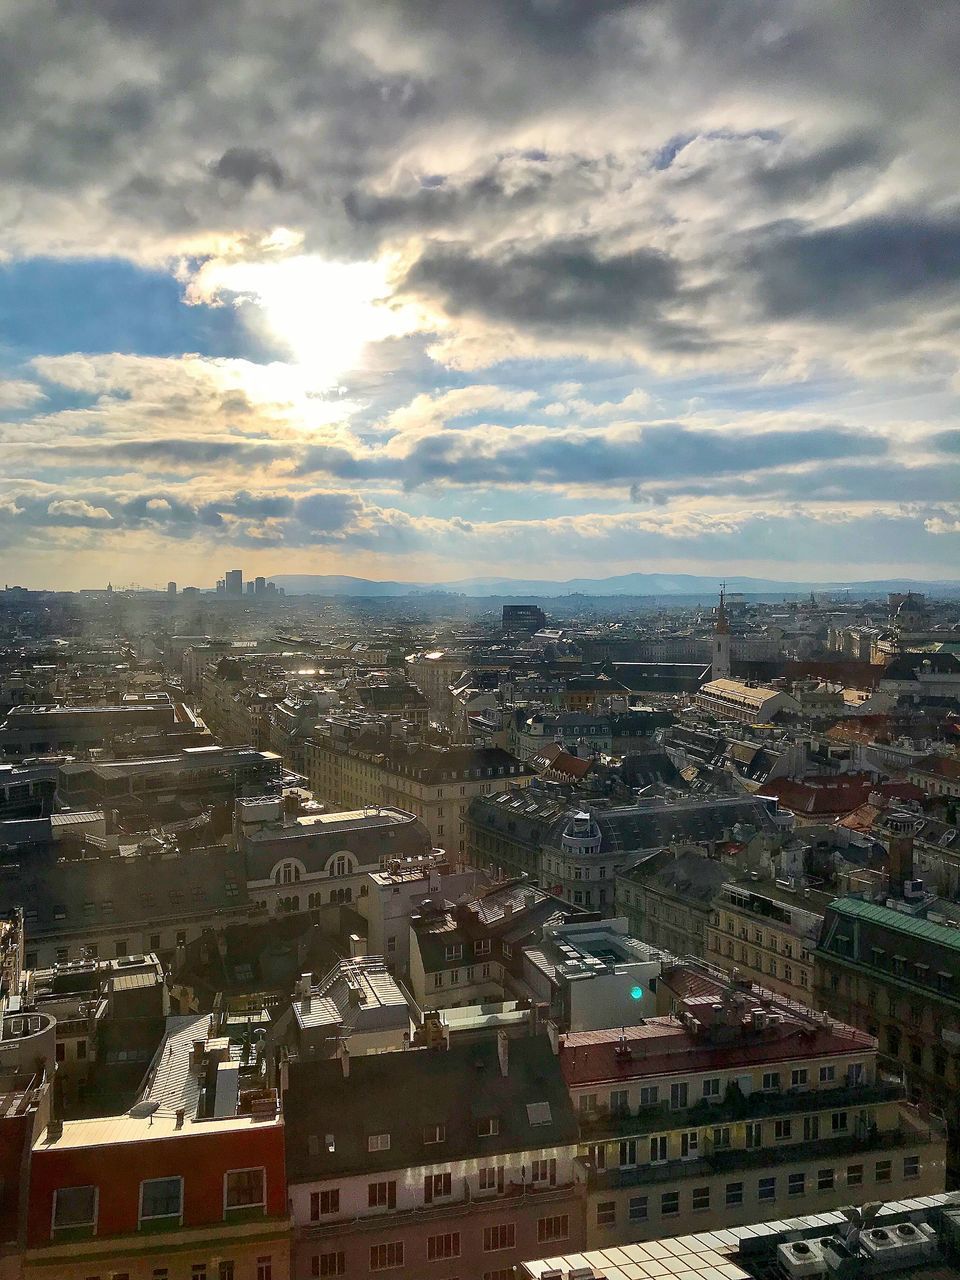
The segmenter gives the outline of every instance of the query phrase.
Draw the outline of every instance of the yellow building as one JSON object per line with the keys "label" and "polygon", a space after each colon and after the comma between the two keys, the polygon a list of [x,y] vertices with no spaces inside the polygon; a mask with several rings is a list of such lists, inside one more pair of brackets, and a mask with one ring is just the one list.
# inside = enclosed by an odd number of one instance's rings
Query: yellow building
{"label": "yellow building", "polygon": [[587,1176],[587,1248],[735,1226],[762,1219],[820,1213],[845,1204],[936,1193],[945,1186],[945,1136],[941,1128],[903,1102],[903,1085],[878,1073],[876,1041],[862,1032],[813,1015],[802,1015],[785,1002],[759,998],[746,983],[733,983],[704,966],[686,964],[664,971],[657,998],[675,1004],[676,1012],[635,1027],[568,1034],[560,1045],[561,1067],[580,1117],[580,1154]]}

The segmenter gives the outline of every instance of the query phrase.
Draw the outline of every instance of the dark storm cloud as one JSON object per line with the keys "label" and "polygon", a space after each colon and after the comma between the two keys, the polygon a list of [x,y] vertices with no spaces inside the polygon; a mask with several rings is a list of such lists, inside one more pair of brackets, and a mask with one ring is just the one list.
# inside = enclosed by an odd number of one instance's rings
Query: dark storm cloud
{"label": "dark storm cloud", "polygon": [[758,280],[758,292],[764,311],[773,318],[802,317],[829,319],[848,317],[873,308],[948,293],[960,282],[960,215],[936,220],[921,213],[868,218],[828,228],[806,228],[793,224],[772,228],[748,261]]}
{"label": "dark storm cloud", "polygon": [[276,159],[268,150],[238,146],[226,150],[211,168],[216,177],[233,182],[245,190],[249,190],[259,179],[263,179],[277,190],[284,184],[284,173]]}
{"label": "dark storm cloud", "polygon": [[665,253],[647,247],[607,255],[593,238],[577,238],[534,245],[510,244],[485,257],[462,243],[430,243],[404,279],[402,289],[436,298],[449,316],[476,315],[492,321],[550,331],[574,327],[598,330],[619,330],[631,324],[658,330],[682,340],[686,331],[663,316],[665,307],[682,296],[679,265]]}
{"label": "dark storm cloud", "polygon": [[402,457],[380,452],[363,457],[345,456],[344,451],[323,446],[308,447],[296,471],[302,475],[321,471],[341,479],[396,480],[411,488],[430,483],[469,485],[519,485],[628,484],[741,472],[883,453],[886,447],[884,441],[845,429],[833,428],[741,434],[694,429],[666,423],[623,433],[557,432],[530,434],[516,428],[492,440],[482,432],[447,431],[419,438]]}
{"label": "dark storm cloud", "polygon": [[776,160],[755,170],[752,176],[753,182],[769,197],[779,200],[807,198],[839,176],[859,169],[880,167],[889,161],[892,153],[889,138],[878,133],[861,132],[799,155]]}

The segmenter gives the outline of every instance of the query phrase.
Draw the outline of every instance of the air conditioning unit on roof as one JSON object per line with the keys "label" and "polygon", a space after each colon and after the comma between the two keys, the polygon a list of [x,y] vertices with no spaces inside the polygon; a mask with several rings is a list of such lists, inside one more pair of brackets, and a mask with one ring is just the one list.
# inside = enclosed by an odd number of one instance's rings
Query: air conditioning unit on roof
{"label": "air conditioning unit on roof", "polygon": [[781,1269],[786,1276],[799,1280],[804,1277],[817,1277],[826,1275],[827,1267],[821,1243],[816,1240],[799,1240],[779,1245],[777,1249],[777,1258]]}

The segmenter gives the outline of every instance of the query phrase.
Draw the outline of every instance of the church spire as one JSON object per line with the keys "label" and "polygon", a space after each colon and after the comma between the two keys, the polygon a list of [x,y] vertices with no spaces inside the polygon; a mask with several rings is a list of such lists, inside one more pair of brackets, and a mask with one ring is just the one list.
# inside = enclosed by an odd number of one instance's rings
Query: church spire
{"label": "church spire", "polygon": [[725,582],[721,584],[719,605],[716,616],[715,635],[729,634],[729,625],[725,609]]}

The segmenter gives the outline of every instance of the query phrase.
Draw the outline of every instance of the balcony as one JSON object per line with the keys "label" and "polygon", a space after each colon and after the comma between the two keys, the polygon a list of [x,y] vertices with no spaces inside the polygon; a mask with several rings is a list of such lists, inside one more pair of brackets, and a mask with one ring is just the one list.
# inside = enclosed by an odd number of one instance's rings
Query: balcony
{"label": "balcony", "polygon": [[547,1186],[541,1190],[523,1183],[510,1183],[503,1192],[475,1196],[468,1193],[459,1199],[379,1213],[375,1212],[351,1218],[342,1216],[323,1222],[310,1222],[297,1228],[300,1239],[313,1239],[340,1235],[350,1231],[391,1229],[478,1213],[512,1211],[525,1207],[535,1208],[568,1199],[574,1194],[575,1184],[571,1182],[560,1186]]}
{"label": "balcony", "polygon": [[661,1183],[669,1183],[695,1176],[743,1170],[774,1168],[780,1165],[797,1163],[810,1164],[819,1159],[830,1160],[945,1142],[945,1129],[937,1120],[923,1121],[913,1107],[904,1109],[898,1124],[885,1130],[871,1129],[862,1134],[843,1134],[813,1142],[792,1142],[774,1147],[766,1146],[749,1150],[742,1147],[716,1147],[710,1138],[702,1139],[698,1157],[605,1170],[588,1169],[588,1184],[591,1189],[619,1189]]}
{"label": "balcony", "polygon": [[854,1107],[863,1107],[901,1100],[905,1095],[904,1084],[898,1080],[858,1085],[844,1085],[828,1089],[800,1088],[775,1092],[757,1092],[747,1095],[732,1089],[720,1102],[710,1103],[702,1100],[685,1109],[673,1109],[665,1102],[641,1108],[636,1112],[624,1113],[606,1110],[598,1110],[579,1117],[581,1142],[631,1137],[683,1128],[704,1128],[744,1121]]}

